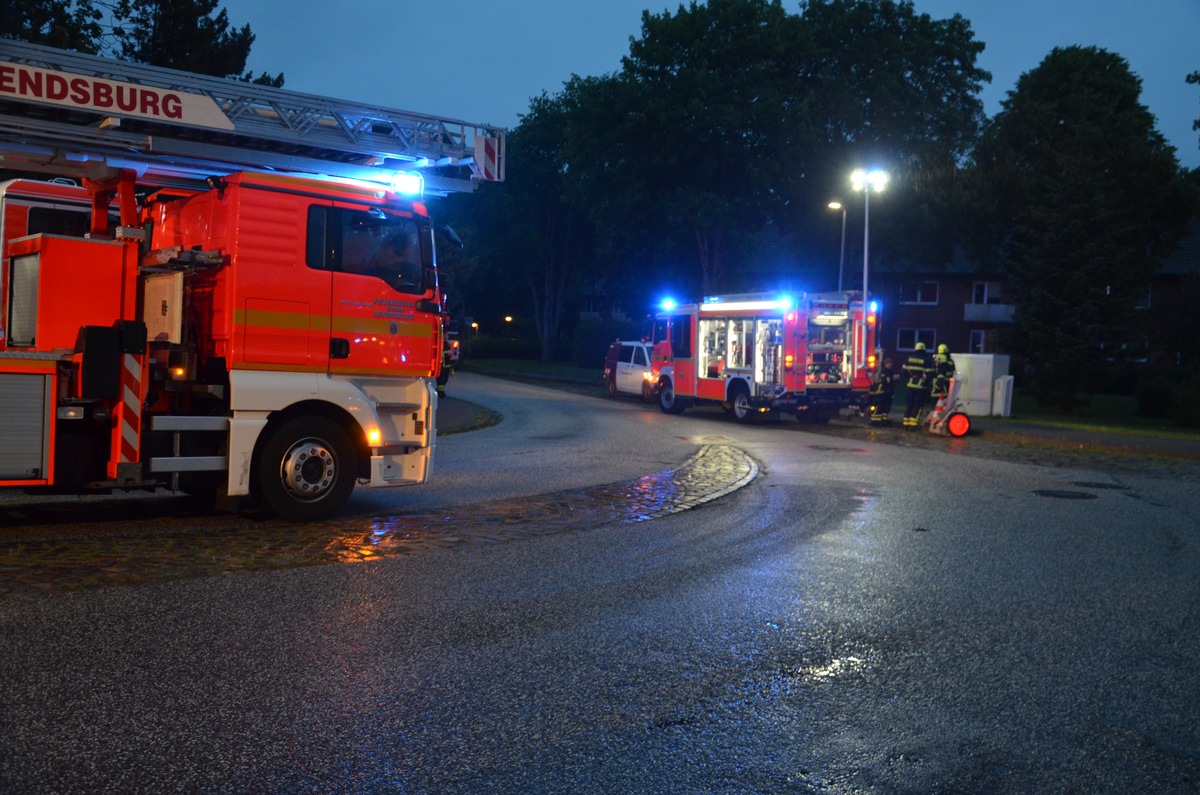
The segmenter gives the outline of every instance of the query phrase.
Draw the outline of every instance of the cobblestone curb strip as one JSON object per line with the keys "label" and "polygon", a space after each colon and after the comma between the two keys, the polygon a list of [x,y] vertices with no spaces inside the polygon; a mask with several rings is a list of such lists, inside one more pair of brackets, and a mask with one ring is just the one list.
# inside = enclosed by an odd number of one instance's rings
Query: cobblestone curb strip
{"label": "cobblestone curb strip", "polygon": [[255,527],[216,532],[110,536],[97,538],[10,542],[0,545],[0,599],[150,583],[162,580],[375,559],[593,529],[613,524],[633,524],[688,510],[743,488],[759,474],[759,464],[739,449],[722,445],[705,446],[681,466],[628,481],[523,498],[474,504],[449,512],[368,517],[300,526],[271,521]]}

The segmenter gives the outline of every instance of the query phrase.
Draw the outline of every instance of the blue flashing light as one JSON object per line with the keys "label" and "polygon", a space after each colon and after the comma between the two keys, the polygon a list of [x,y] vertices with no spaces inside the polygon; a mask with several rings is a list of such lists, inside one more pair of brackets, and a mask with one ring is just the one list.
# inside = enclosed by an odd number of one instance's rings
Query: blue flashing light
{"label": "blue flashing light", "polygon": [[670,298],[665,298],[660,305],[661,309],[668,312],[673,311],[677,307],[677,303],[674,299]]}
{"label": "blue flashing light", "polygon": [[874,313],[878,311],[878,302],[874,300],[870,302],[869,307],[870,312]]}
{"label": "blue flashing light", "polygon": [[423,177],[419,172],[403,171],[397,171],[393,177],[392,182],[392,189],[399,194],[410,197],[418,197],[423,195],[424,182]]}
{"label": "blue flashing light", "polygon": [[778,299],[780,309],[786,312],[787,310],[791,309],[794,304],[792,297],[785,294]]}

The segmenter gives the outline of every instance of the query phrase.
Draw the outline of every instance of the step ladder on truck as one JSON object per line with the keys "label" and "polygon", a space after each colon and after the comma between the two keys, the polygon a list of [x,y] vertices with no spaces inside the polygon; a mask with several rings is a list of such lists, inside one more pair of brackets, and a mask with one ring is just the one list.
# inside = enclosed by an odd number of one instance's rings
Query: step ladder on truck
{"label": "step ladder on truck", "polygon": [[436,436],[436,386],[443,358],[444,303],[436,275],[436,231],[422,196],[473,190],[477,183],[504,179],[503,129],[14,42],[0,39],[0,170],[49,176],[54,180],[16,179],[0,184],[0,398],[0,487],[36,493],[99,493],[166,488],[207,495],[228,506],[251,494],[275,514],[294,521],[322,518],[342,506],[356,484],[377,487],[427,482]]}

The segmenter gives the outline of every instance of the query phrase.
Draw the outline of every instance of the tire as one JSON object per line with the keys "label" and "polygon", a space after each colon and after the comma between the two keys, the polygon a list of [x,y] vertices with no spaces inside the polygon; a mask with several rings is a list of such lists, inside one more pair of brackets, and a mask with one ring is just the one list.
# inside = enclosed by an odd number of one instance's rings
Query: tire
{"label": "tire", "polygon": [[344,429],[336,423],[323,417],[299,416],[286,421],[272,431],[261,448],[254,475],[257,495],[272,513],[288,521],[312,521],[327,517],[344,505],[354,487],[356,476],[356,451],[353,443]]}
{"label": "tire", "polygon": [[610,398],[616,398],[618,395],[618,391],[617,386],[615,382],[615,378],[611,379],[608,379],[606,383],[608,393]]}
{"label": "tire", "polygon": [[653,385],[648,381],[643,381],[642,388],[642,398],[645,403],[651,403],[654,401],[655,397]]}
{"label": "tire", "polygon": [[970,430],[970,419],[968,415],[960,412],[954,412],[947,419],[946,424],[946,428],[951,437],[960,438],[968,434]]}
{"label": "tire", "polygon": [[750,397],[747,389],[743,385],[738,385],[732,389],[730,397],[731,414],[736,421],[740,423],[745,423],[749,422],[756,412],[750,401]]}
{"label": "tire", "polygon": [[684,411],[685,407],[681,399],[676,396],[672,381],[669,379],[663,379],[660,383],[658,392],[659,406],[663,413],[672,414],[680,414]]}

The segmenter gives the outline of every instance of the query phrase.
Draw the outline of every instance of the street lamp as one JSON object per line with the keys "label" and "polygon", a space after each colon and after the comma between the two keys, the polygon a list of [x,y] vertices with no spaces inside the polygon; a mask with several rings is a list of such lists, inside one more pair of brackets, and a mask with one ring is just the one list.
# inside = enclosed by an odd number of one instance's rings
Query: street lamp
{"label": "street lamp", "polygon": [[827,206],[834,211],[841,209],[842,215],[841,247],[840,251],[838,291],[843,292],[843,279],[845,255],[846,211],[846,207],[839,201],[835,200],[829,202]]}
{"label": "street lamp", "polygon": [[862,363],[866,362],[869,356],[867,336],[865,332],[867,318],[868,294],[869,230],[869,196],[872,190],[878,193],[884,189],[888,180],[888,174],[881,170],[874,170],[868,171],[859,168],[851,174],[851,181],[854,190],[864,192],[864,239],[862,301],[863,325],[864,331],[863,340]]}

